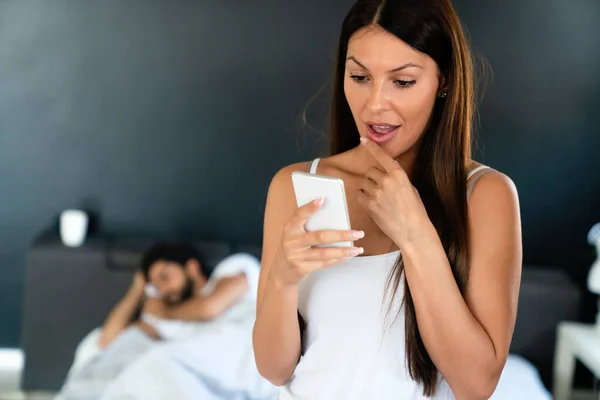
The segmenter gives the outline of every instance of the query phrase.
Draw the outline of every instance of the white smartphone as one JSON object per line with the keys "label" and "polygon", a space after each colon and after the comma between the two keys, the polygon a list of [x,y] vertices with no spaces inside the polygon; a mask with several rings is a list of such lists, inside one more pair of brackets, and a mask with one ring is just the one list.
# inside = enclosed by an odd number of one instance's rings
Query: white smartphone
{"label": "white smartphone", "polygon": [[[320,209],[308,219],[305,227],[308,232],[312,232],[322,230],[351,230],[348,210],[343,180],[336,178],[312,174],[297,171],[292,173],[292,180],[298,207],[302,206],[321,197],[324,197],[324,203]],[[353,242],[350,241],[321,245],[317,247],[353,247]]]}

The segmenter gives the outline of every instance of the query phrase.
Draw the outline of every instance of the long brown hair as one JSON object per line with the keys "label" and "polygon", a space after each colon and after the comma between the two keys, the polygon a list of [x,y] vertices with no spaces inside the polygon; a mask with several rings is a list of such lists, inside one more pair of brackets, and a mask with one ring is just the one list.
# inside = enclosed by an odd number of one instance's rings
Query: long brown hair
{"label": "long brown hair", "polygon": [[[467,168],[471,158],[471,134],[475,107],[472,57],[465,34],[450,0],[359,0],[351,9],[343,23],[337,56],[330,123],[331,149],[332,154],[338,154],[359,146],[359,133],[344,93],[344,78],[348,44],[352,35],[361,28],[376,25],[393,34],[415,49],[431,57],[436,63],[447,84],[447,97],[438,99],[433,109],[429,126],[423,134],[412,180],[441,239],[459,289],[464,294],[469,272],[468,258],[469,254],[466,185]],[[438,372],[424,345],[418,328],[415,309],[409,287],[405,279],[403,304],[405,313],[406,361],[411,378],[424,386],[424,396],[434,396],[438,377]],[[404,266],[401,256],[389,276],[388,287],[392,294],[392,301],[402,281]]]}

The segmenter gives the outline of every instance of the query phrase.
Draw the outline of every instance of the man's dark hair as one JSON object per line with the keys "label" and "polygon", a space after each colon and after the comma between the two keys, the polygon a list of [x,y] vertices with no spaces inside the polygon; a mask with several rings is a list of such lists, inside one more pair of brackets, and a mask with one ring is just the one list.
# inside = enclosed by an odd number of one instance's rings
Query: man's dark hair
{"label": "man's dark hair", "polygon": [[142,258],[141,266],[141,270],[146,280],[148,280],[151,266],[158,261],[164,261],[177,263],[182,269],[189,260],[194,259],[200,263],[200,272],[208,278],[208,275],[206,271],[206,266],[203,261],[201,253],[192,245],[184,243],[158,242],[146,250]]}

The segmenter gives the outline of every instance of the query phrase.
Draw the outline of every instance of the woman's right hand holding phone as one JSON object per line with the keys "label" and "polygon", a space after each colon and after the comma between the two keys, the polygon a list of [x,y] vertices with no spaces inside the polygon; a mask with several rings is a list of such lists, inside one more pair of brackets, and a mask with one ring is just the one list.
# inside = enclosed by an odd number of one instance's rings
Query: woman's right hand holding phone
{"label": "woman's right hand holding phone", "polygon": [[271,277],[278,286],[284,286],[297,285],[307,276],[314,271],[337,264],[348,258],[356,257],[364,252],[364,248],[356,247],[312,247],[319,245],[324,245],[342,242],[358,240],[364,237],[364,232],[360,231],[332,230],[324,230],[312,232],[307,232],[304,227],[308,220],[323,204],[323,198],[319,198],[297,209],[294,214],[285,226],[280,247],[276,256],[277,262],[273,263],[270,273]]}

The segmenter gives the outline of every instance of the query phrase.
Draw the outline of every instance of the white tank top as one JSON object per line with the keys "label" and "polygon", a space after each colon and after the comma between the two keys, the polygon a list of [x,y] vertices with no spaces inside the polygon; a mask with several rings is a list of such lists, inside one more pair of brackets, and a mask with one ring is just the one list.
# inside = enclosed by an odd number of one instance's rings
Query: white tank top
{"label": "white tank top", "polygon": [[[397,251],[386,254],[351,258],[337,265],[311,273],[299,286],[299,312],[306,323],[303,346],[304,354],[295,369],[293,376],[281,390],[279,400],[408,400],[427,399],[423,395],[423,387],[410,378],[405,361],[405,350],[404,311],[400,308],[404,295],[404,283],[400,284],[391,309],[390,296],[386,288],[387,280],[401,252]],[[454,399],[451,389],[440,376],[434,399]],[[311,165],[311,173],[316,173],[318,159]],[[485,168],[480,167],[470,174],[469,178]],[[476,180],[491,169],[486,167]],[[475,182],[469,184],[469,195]]]}

